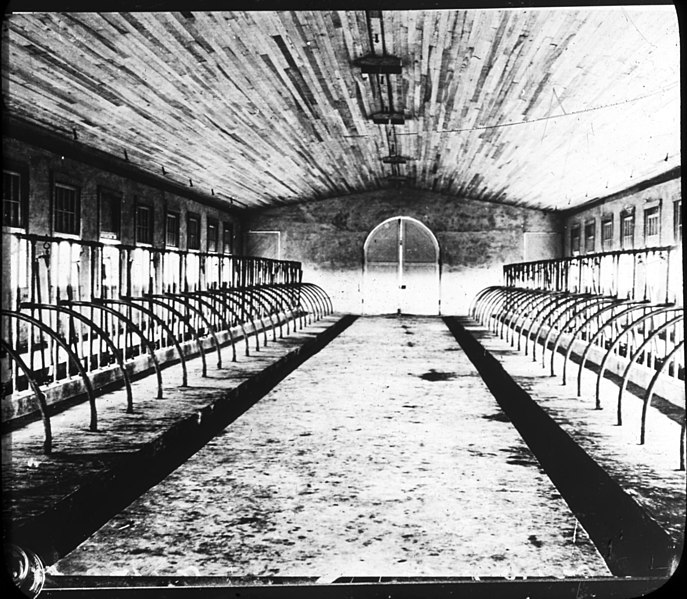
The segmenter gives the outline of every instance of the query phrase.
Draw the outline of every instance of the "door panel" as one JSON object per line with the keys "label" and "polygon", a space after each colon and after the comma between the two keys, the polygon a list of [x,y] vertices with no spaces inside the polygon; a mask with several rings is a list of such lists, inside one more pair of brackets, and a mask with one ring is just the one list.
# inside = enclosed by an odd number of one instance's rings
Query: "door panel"
{"label": "door panel", "polygon": [[384,222],[372,231],[365,244],[364,286],[365,290],[364,313],[371,314],[388,313],[439,314],[439,253],[437,241],[429,230],[417,221],[408,217],[397,217]]}
{"label": "door panel", "polygon": [[399,297],[398,263],[370,263],[367,270],[365,283],[366,289],[364,311],[367,314],[373,314],[396,313],[399,305]]}
{"label": "door panel", "polygon": [[400,292],[400,309],[402,313],[415,314],[439,314],[439,291],[438,248],[432,234],[419,223],[405,218],[402,222],[401,238],[402,250]]}

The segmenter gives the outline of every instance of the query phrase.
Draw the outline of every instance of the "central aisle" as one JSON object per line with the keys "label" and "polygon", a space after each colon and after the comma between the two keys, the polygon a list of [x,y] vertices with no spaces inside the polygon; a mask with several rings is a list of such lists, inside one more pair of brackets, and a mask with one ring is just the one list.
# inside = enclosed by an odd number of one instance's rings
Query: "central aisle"
{"label": "central aisle", "polygon": [[305,363],[191,459],[126,509],[54,567],[61,574],[198,575],[237,576],[404,576],[610,576],[606,564],[439,317],[362,317],[324,349]]}

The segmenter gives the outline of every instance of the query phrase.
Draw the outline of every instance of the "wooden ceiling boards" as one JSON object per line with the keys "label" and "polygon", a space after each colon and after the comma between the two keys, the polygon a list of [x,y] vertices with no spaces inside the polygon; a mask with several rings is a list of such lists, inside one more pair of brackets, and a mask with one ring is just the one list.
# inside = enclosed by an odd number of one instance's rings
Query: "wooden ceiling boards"
{"label": "wooden ceiling boards", "polygon": [[[453,195],[555,210],[579,206],[680,166],[680,96],[678,24],[671,6],[618,6],[600,8],[383,11],[380,19],[364,11],[244,12],[16,13],[4,21],[6,106],[10,114],[121,157],[125,149],[130,162],[145,170],[181,182],[254,207],[313,200],[389,186],[389,177],[406,177],[407,185]],[[402,59],[401,74],[365,74],[355,62],[365,56],[385,53]],[[373,124],[371,114],[392,110],[402,114],[403,124]],[[382,161],[386,156],[405,156],[408,161]]]}

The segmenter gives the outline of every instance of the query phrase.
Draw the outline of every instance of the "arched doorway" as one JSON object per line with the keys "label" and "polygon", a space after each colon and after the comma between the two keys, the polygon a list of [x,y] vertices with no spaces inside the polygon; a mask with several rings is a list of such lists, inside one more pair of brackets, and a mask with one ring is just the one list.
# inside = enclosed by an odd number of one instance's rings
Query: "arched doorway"
{"label": "arched doorway", "polygon": [[363,290],[363,314],[403,313],[408,314],[440,314],[440,256],[438,243],[432,231],[419,221],[410,217],[400,216],[388,219],[376,226],[368,236],[364,244]]}

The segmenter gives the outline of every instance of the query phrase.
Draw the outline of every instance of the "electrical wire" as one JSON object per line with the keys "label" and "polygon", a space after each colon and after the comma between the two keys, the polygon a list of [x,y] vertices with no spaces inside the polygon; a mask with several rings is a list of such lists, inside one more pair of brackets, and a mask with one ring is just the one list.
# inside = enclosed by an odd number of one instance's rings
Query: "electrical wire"
{"label": "electrical wire", "polygon": [[[551,115],[523,121],[516,121],[492,125],[479,126],[470,128],[450,129],[441,130],[436,132],[441,134],[446,133],[451,133],[466,132],[499,128],[540,122],[577,115],[615,107],[634,102],[662,93],[676,86],[680,82],[674,82],[667,86],[641,96],[613,103],[564,113],[565,114]],[[402,132],[398,135],[416,135],[421,134],[418,132]]]}

